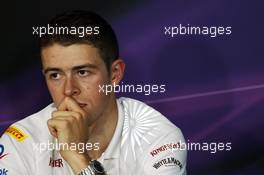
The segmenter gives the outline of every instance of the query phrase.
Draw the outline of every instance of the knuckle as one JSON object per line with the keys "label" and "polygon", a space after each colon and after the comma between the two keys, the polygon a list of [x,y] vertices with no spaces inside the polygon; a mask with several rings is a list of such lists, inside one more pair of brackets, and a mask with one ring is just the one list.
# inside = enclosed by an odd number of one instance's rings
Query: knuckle
{"label": "knuckle", "polygon": [[78,120],[83,117],[82,116],[79,112],[78,112],[77,111],[75,115]]}
{"label": "knuckle", "polygon": [[75,122],[76,118],[73,116],[69,116],[71,117],[68,117],[69,122]]}
{"label": "knuckle", "polygon": [[58,111],[53,111],[51,114],[52,117],[55,117],[57,112]]}
{"label": "knuckle", "polygon": [[47,122],[47,123],[49,127],[52,123],[52,119],[48,119]]}
{"label": "knuckle", "polygon": [[65,97],[65,101],[67,104],[70,100],[70,97]]}
{"label": "knuckle", "polygon": [[63,128],[67,128],[69,126],[69,122],[67,120],[63,120],[62,122],[61,120],[61,125]]}
{"label": "knuckle", "polygon": [[82,116],[80,117],[85,117],[85,112],[84,111],[80,111],[79,114]]}

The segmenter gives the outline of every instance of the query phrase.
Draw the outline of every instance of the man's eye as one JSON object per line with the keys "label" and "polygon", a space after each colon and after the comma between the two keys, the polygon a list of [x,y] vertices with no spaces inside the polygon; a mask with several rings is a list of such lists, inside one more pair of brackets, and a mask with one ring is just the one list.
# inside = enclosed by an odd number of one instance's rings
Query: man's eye
{"label": "man's eye", "polygon": [[85,70],[79,70],[78,73],[78,75],[84,77],[82,76],[87,76],[89,73],[89,71]]}
{"label": "man's eye", "polygon": [[60,79],[61,75],[58,73],[51,73],[50,76],[50,78],[56,80]]}

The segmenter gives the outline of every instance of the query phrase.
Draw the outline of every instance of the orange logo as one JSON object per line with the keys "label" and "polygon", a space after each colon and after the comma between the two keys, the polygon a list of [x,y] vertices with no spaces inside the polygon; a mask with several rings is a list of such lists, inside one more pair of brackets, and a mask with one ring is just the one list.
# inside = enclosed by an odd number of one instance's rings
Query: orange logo
{"label": "orange logo", "polygon": [[5,132],[5,134],[6,134],[14,138],[18,141],[20,142],[27,138],[27,135],[22,132],[21,130],[14,126],[10,126]]}

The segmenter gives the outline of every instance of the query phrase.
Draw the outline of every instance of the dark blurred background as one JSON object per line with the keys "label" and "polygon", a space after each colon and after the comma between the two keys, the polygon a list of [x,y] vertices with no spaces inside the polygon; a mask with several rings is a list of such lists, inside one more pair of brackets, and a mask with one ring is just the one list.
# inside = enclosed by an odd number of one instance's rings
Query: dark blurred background
{"label": "dark blurred background", "polygon": [[[54,1],[48,0],[38,2],[32,0],[28,1],[9,2],[1,11],[1,32],[0,89],[0,134],[12,123],[38,111],[51,102],[41,70],[36,37],[32,35],[32,27],[46,24],[51,17],[66,10],[80,9],[96,11],[111,23],[117,34],[120,46],[120,54],[127,64],[126,73],[124,83],[135,84],[166,84],[166,92],[161,94],[152,94],[148,96],[132,93],[118,94],[142,100],[160,111],[183,130],[186,140],[193,142],[232,142],[232,151],[220,151],[214,154],[207,151],[188,151],[188,174],[203,175],[212,175],[224,174],[229,175],[264,174],[263,128],[264,124],[264,43],[264,25],[263,21],[264,13],[263,2],[259,0],[252,1],[248,0],[204,0],[198,1],[192,0],[182,1],[178,0],[126,1],[79,1]],[[181,24],[199,26],[232,26],[232,35],[211,38],[207,36],[178,36],[171,39],[164,35],[164,26],[177,26]]]}

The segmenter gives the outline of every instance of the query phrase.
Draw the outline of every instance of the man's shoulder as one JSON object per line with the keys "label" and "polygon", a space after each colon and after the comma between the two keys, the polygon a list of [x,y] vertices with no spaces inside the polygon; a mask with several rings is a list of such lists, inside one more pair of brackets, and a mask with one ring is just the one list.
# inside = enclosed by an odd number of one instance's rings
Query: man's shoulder
{"label": "man's shoulder", "polygon": [[29,137],[30,137],[29,140],[38,138],[39,139],[45,135],[47,135],[47,121],[50,117],[51,112],[54,110],[53,104],[50,104],[41,110],[25,118],[14,123],[10,126],[7,129],[4,133],[4,135],[7,135],[16,140],[21,141]]}
{"label": "man's shoulder", "polygon": [[123,106],[125,120],[124,122],[124,126],[128,125],[130,126],[134,126],[134,128],[141,128],[141,126],[146,130],[159,130],[159,134],[167,134],[171,132],[176,132],[181,130],[166,117],[158,111],[152,107],[141,101],[135,99],[123,97],[122,97],[118,99]]}
{"label": "man's shoulder", "polygon": [[122,139],[121,144],[122,148],[128,151],[131,150],[134,155],[139,154],[137,157],[147,152],[152,157],[152,151],[164,145],[168,144],[174,146],[180,142],[184,142],[184,138],[182,133],[180,129],[163,115],[159,112],[150,106],[140,101],[134,99],[121,97],[123,98],[118,99],[123,106],[124,114],[124,122],[122,134]]}
{"label": "man's shoulder", "polygon": [[[179,150],[181,144],[185,142],[184,136],[179,128],[171,122],[163,115],[159,112],[153,108],[142,102],[134,99],[126,98],[123,97],[119,99],[119,103],[123,106],[123,111],[124,121],[121,139],[121,147],[120,158],[125,162],[124,169],[129,169],[133,171],[135,170],[138,174],[146,174],[146,172],[153,174],[161,174],[165,172],[172,172],[175,174],[184,174],[186,163],[185,165],[187,153],[186,150]],[[165,165],[160,168],[159,165],[161,165],[160,161],[168,161],[172,162],[167,166]]]}
{"label": "man's shoulder", "polygon": [[3,166],[10,169],[9,170],[12,174],[16,172],[19,174],[31,174],[28,172],[34,172],[37,170],[35,165],[40,163],[37,161],[43,160],[43,156],[44,158],[46,152],[41,152],[41,148],[39,145],[46,142],[50,137],[47,126],[46,121],[50,116],[53,109],[52,105],[48,105],[48,106],[44,108],[40,111],[12,124],[12,125],[8,127],[0,139],[0,143],[2,151],[6,153],[2,161]]}
{"label": "man's shoulder", "polygon": [[42,122],[46,122],[50,117],[53,110],[54,111],[55,108],[54,108],[53,104],[49,104],[49,105],[37,112],[29,116],[24,118],[25,119],[20,120],[13,124],[13,125],[17,125],[28,128],[28,129],[41,128],[41,127],[46,124]]}

